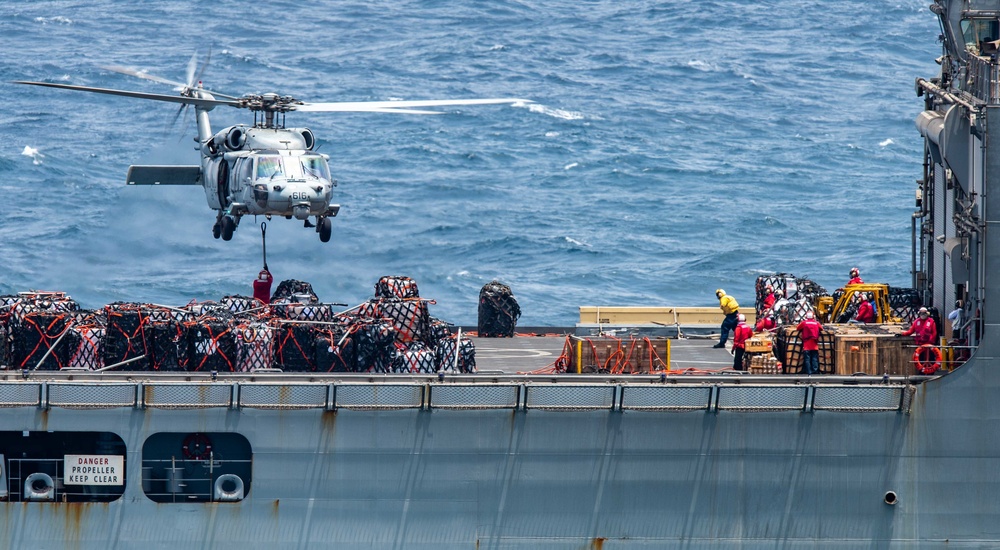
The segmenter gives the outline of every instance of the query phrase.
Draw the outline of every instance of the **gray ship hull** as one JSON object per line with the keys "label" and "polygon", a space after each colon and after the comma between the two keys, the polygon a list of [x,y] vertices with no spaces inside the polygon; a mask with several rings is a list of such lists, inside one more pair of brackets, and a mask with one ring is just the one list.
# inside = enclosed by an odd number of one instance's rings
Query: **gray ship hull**
{"label": "gray ship hull", "polygon": [[[995,359],[979,357],[947,376],[915,386],[877,383],[809,385],[787,380],[754,396],[804,391],[812,406],[766,411],[773,403],[725,402],[726,392],[740,387],[723,377],[709,378],[691,386],[709,386],[709,405],[686,412],[632,409],[627,396],[658,381],[563,383],[559,401],[579,404],[581,410],[552,410],[534,388],[549,390],[552,383],[540,380],[522,383],[514,409],[435,408],[425,392],[419,408],[398,410],[318,409],[276,410],[231,406],[173,410],[150,403],[151,387],[140,390],[147,402],[128,407],[88,410],[51,402],[4,410],[4,429],[57,432],[102,429],[121,435],[127,445],[127,481],[123,497],[107,503],[2,502],[2,548],[618,548],[622,547],[749,548],[922,548],[926,547],[979,548],[1000,543],[997,420]],[[240,432],[253,447],[253,487],[241,502],[155,503],[142,493],[141,448],[148,437],[160,432]],[[902,392],[904,403],[894,410],[849,411],[873,402],[865,390]],[[815,405],[824,392],[835,391],[845,410],[825,410]],[[425,381],[431,395],[448,382]],[[595,394],[613,388],[610,406]],[[890,490],[898,496],[893,505],[884,502]],[[382,382],[361,383],[377,392]]]}

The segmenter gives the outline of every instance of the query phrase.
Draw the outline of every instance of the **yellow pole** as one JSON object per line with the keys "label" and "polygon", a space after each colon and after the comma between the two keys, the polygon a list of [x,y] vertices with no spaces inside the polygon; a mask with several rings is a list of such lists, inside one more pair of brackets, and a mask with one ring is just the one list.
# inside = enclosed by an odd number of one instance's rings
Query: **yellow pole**
{"label": "yellow pole", "polygon": [[577,340],[576,353],[576,373],[581,375],[582,371],[582,339]]}
{"label": "yellow pole", "polygon": [[666,339],[666,361],[665,370],[670,371],[671,369],[671,339]]}

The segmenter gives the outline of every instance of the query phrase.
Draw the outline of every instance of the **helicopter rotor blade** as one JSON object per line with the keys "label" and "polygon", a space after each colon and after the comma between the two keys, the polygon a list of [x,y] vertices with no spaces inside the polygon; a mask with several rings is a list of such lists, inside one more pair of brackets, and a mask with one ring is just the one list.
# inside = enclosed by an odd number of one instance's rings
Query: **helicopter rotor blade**
{"label": "helicopter rotor blade", "polygon": [[187,84],[185,86],[186,88],[190,88],[194,87],[195,83],[195,73],[197,69],[197,52],[195,52],[190,59],[187,65],[186,70],[186,80]]}
{"label": "helicopter rotor blade", "polygon": [[[128,68],[120,66],[102,66],[101,68],[106,70],[155,82],[175,87],[181,90],[187,90],[193,88],[197,81],[193,73],[189,73],[189,84],[149,74],[143,71]],[[203,89],[214,96],[237,100],[237,96],[230,95],[212,90]],[[207,61],[198,74],[197,79],[199,80],[207,65]]]}
{"label": "helicopter rotor blade", "polygon": [[512,98],[492,98],[490,99],[463,99],[441,100],[386,101],[354,102],[301,103],[292,106],[292,110],[303,112],[371,112],[417,114],[441,114],[435,111],[415,111],[410,108],[474,105],[503,104],[517,105],[531,103],[531,100]]}
{"label": "helicopter rotor blade", "polygon": [[230,100],[209,99],[130,91],[74,85],[27,81],[15,81],[13,83],[65,89],[115,95],[191,105],[207,109],[222,106],[242,107],[239,102]]}
{"label": "helicopter rotor blade", "polygon": [[[207,54],[205,61],[201,66],[200,70],[198,70],[197,74],[193,79],[189,79],[193,86],[195,82],[200,82],[205,71],[210,63],[211,59],[211,46],[209,46]],[[218,94],[218,95],[232,99],[237,99],[237,98],[223,94]]]}

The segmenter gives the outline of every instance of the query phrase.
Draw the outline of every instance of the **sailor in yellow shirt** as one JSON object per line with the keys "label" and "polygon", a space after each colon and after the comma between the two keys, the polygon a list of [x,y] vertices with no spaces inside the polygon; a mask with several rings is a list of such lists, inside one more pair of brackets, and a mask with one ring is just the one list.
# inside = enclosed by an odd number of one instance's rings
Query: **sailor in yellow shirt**
{"label": "sailor in yellow shirt", "polygon": [[721,331],[720,342],[712,347],[716,348],[724,348],[728,338],[730,330],[734,330],[738,323],[739,305],[735,298],[725,293],[724,289],[716,289],[716,295],[720,302],[720,307],[726,316],[721,325]]}

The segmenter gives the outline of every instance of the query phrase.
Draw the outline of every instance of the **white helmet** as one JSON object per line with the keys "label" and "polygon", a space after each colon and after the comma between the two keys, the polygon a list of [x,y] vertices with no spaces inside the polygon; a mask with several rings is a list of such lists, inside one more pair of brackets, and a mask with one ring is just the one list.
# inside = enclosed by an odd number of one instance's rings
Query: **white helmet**
{"label": "white helmet", "polygon": [[746,320],[746,318],[744,314],[741,313],[737,315],[738,322],[745,322]]}

